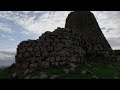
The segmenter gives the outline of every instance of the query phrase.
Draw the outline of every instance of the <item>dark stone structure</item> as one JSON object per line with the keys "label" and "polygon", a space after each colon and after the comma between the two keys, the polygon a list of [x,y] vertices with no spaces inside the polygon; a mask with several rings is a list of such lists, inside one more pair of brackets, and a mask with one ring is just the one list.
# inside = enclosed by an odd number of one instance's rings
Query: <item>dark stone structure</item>
{"label": "dark stone structure", "polygon": [[18,45],[16,59],[16,65],[17,67],[25,69],[26,68],[44,68],[55,67],[65,65],[69,65],[71,63],[80,63],[84,62],[83,59],[84,55],[85,57],[85,52],[81,47],[83,43],[85,44],[84,38],[83,40],[81,40],[81,36],[76,32],[74,32],[70,30],[63,28],[57,28],[55,31],[51,32],[46,32],[36,40],[33,40],[23,41]]}
{"label": "dark stone structure", "polygon": [[31,40],[23,41],[18,45],[16,57],[15,56],[16,60],[15,66],[22,69],[31,68],[43,68],[56,67],[64,65],[68,65],[72,63],[78,64],[81,63],[85,62],[85,61],[90,59],[95,60],[103,59],[106,60],[115,60],[113,59],[114,57],[113,52],[110,46],[99,27],[99,26],[94,16],[91,12],[87,11],[74,11],[76,12],[71,12],[68,16],[66,20],[65,28],[58,28],[52,32],[47,31],[38,38],[40,39],[35,40]]}
{"label": "dark stone structure", "polygon": [[113,56],[114,58],[113,53],[113,49],[112,51],[111,47],[104,36],[94,16],[91,12],[87,11],[74,11],[76,12],[71,12],[68,16],[66,20],[65,28],[66,28],[74,30],[74,29],[78,31],[87,41],[90,45],[91,46],[87,46],[84,48],[87,54],[87,57],[94,57],[94,58],[100,57],[102,58],[103,56],[104,60],[106,56],[108,60],[108,58],[109,56],[111,60]]}

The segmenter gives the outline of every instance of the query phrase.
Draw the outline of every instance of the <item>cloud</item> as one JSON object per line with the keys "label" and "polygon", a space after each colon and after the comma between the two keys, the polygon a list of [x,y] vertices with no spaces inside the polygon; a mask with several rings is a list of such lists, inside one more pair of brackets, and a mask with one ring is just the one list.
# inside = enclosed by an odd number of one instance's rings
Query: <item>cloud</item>
{"label": "cloud", "polygon": [[120,49],[120,11],[101,11],[103,12],[97,11],[99,12],[96,11],[92,11],[94,14],[100,26],[103,33],[107,39],[110,44],[113,50],[114,49]]}
{"label": "cloud", "polygon": [[113,49],[120,49],[120,36],[116,38],[117,37],[114,37],[108,38],[108,42],[109,42]]}
{"label": "cloud", "polygon": [[0,17],[5,18],[11,20],[15,21],[14,22],[27,30],[26,33],[24,30],[24,34],[28,34],[33,33],[39,35],[40,35],[46,31],[53,31],[55,28],[60,27],[64,27],[64,25],[65,19],[70,11],[65,12],[65,11],[54,12],[48,11],[32,11],[34,12],[26,11],[16,11],[2,12],[1,10],[0,15]]}
{"label": "cloud", "polygon": [[0,53],[8,55],[15,55],[15,52],[5,51],[0,51]]}
{"label": "cloud", "polygon": [[3,38],[7,37],[3,34],[1,34],[1,37]]}
{"label": "cloud", "polygon": [[[27,18],[27,20],[23,21],[19,21],[19,24],[25,28],[29,33],[34,33],[40,35],[46,31],[53,31],[55,28],[60,27],[64,27],[65,18],[66,18],[69,12],[58,12],[60,13],[56,12],[58,13],[54,12],[55,13],[47,12],[42,13],[44,12],[38,12],[36,13],[39,14],[40,15],[36,17],[36,15],[30,16],[32,17]],[[37,12],[35,12],[33,12],[35,13]],[[36,18],[38,19],[35,19]]]}
{"label": "cloud", "polygon": [[10,46],[0,47],[0,51],[7,51],[12,52],[10,51],[15,52],[16,52],[17,44],[16,47],[14,45],[13,47],[9,45]]}
{"label": "cloud", "polygon": [[15,41],[16,40],[12,38],[8,39],[11,41]]}
{"label": "cloud", "polygon": [[[2,37],[2,40],[6,40],[15,41],[15,39],[10,35],[0,34],[1,36],[0,37]],[[0,41],[1,41],[1,40],[0,39]]]}
{"label": "cloud", "polygon": [[15,52],[7,51],[0,51],[0,66],[9,66],[13,64],[14,62],[15,64],[15,55],[16,53]]}
{"label": "cloud", "polygon": [[1,53],[0,54],[0,60],[7,60],[4,58],[9,58],[13,57],[13,55],[9,55]]}
{"label": "cloud", "polygon": [[10,25],[8,25],[1,23],[0,24],[0,31],[2,31],[8,33],[12,33],[12,29],[8,26]]}
{"label": "cloud", "polygon": [[15,62],[15,53],[11,52],[0,51],[0,66],[9,66],[13,63]]}
{"label": "cloud", "polygon": [[[93,11],[94,14],[97,19],[98,22],[103,32],[106,37],[106,38],[115,37],[119,37],[120,33],[120,29],[119,31],[120,27],[120,11],[103,11],[101,12]],[[103,29],[104,28],[106,29]]]}

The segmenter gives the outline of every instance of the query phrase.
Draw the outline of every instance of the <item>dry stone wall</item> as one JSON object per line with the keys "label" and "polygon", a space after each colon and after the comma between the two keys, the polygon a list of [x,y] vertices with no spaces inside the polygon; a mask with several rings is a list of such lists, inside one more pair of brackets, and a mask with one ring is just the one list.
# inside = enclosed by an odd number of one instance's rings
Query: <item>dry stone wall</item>
{"label": "dry stone wall", "polygon": [[76,32],[74,32],[71,30],[70,30],[63,28],[57,28],[55,31],[51,32],[48,31],[43,34],[38,38],[40,39],[34,40],[22,41],[18,46],[17,50],[16,59],[16,66],[22,68],[44,68],[55,67],[65,65],[67,65],[71,63],[80,63],[84,61],[85,60],[83,60],[86,53],[85,50],[84,51],[82,47],[85,43],[86,44],[85,40],[81,39],[82,38],[81,35]]}

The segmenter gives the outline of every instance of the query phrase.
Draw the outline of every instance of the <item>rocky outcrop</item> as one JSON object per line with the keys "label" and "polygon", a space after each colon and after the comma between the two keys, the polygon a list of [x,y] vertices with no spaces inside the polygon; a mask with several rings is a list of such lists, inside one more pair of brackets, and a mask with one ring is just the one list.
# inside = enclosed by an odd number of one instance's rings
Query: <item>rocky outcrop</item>
{"label": "rocky outcrop", "polygon": [[38,38],[40,39],[35,40],[31,40],[23,41],[19,44],[17,48],[16,61],[15,66],[18,68],[26,69],[29,68],[43,68],[56,67],[66,65],[71,65],[71,63],[77,64],[82,63],[89,59],[90,58],[94,59],[93,60],[97,58],[97,60],[103,58],[103,59],[114,60],[113,57],[114,57],[113,52],[110,46],[99,27],[99,26],[94,16],[91,12],[85,11],[80,11],[78,12],[71,12],[66,20],[66,23],[65,28],[58,28],[52,32],[47,31]]}

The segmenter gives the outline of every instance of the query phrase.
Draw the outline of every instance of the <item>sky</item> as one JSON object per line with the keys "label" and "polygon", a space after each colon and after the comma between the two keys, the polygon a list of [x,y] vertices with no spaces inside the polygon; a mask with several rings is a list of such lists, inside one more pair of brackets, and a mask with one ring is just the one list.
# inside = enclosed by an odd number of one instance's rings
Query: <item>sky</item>
{"label": "sky", "polygon": [[[0,51],[15,52],[16,52],[17,45],[22,41],[24,40],[31,39],[38,39],[41,34],[47,31],[53,31],[58,27],[64,27],[65,25],[65,20],[68,15],[71,11],[0,11],[0,47]],[[103,33],[110,44],[113,50],[114,49],[120,49],[120,29],[119,31],[120,25],[120,11],[91,11],[95,16],[100,27]],[[0,60],[4,58],[2,57],[4,56],[5,59],[5,57],[9,57],[4,53],[0,52]]]}

